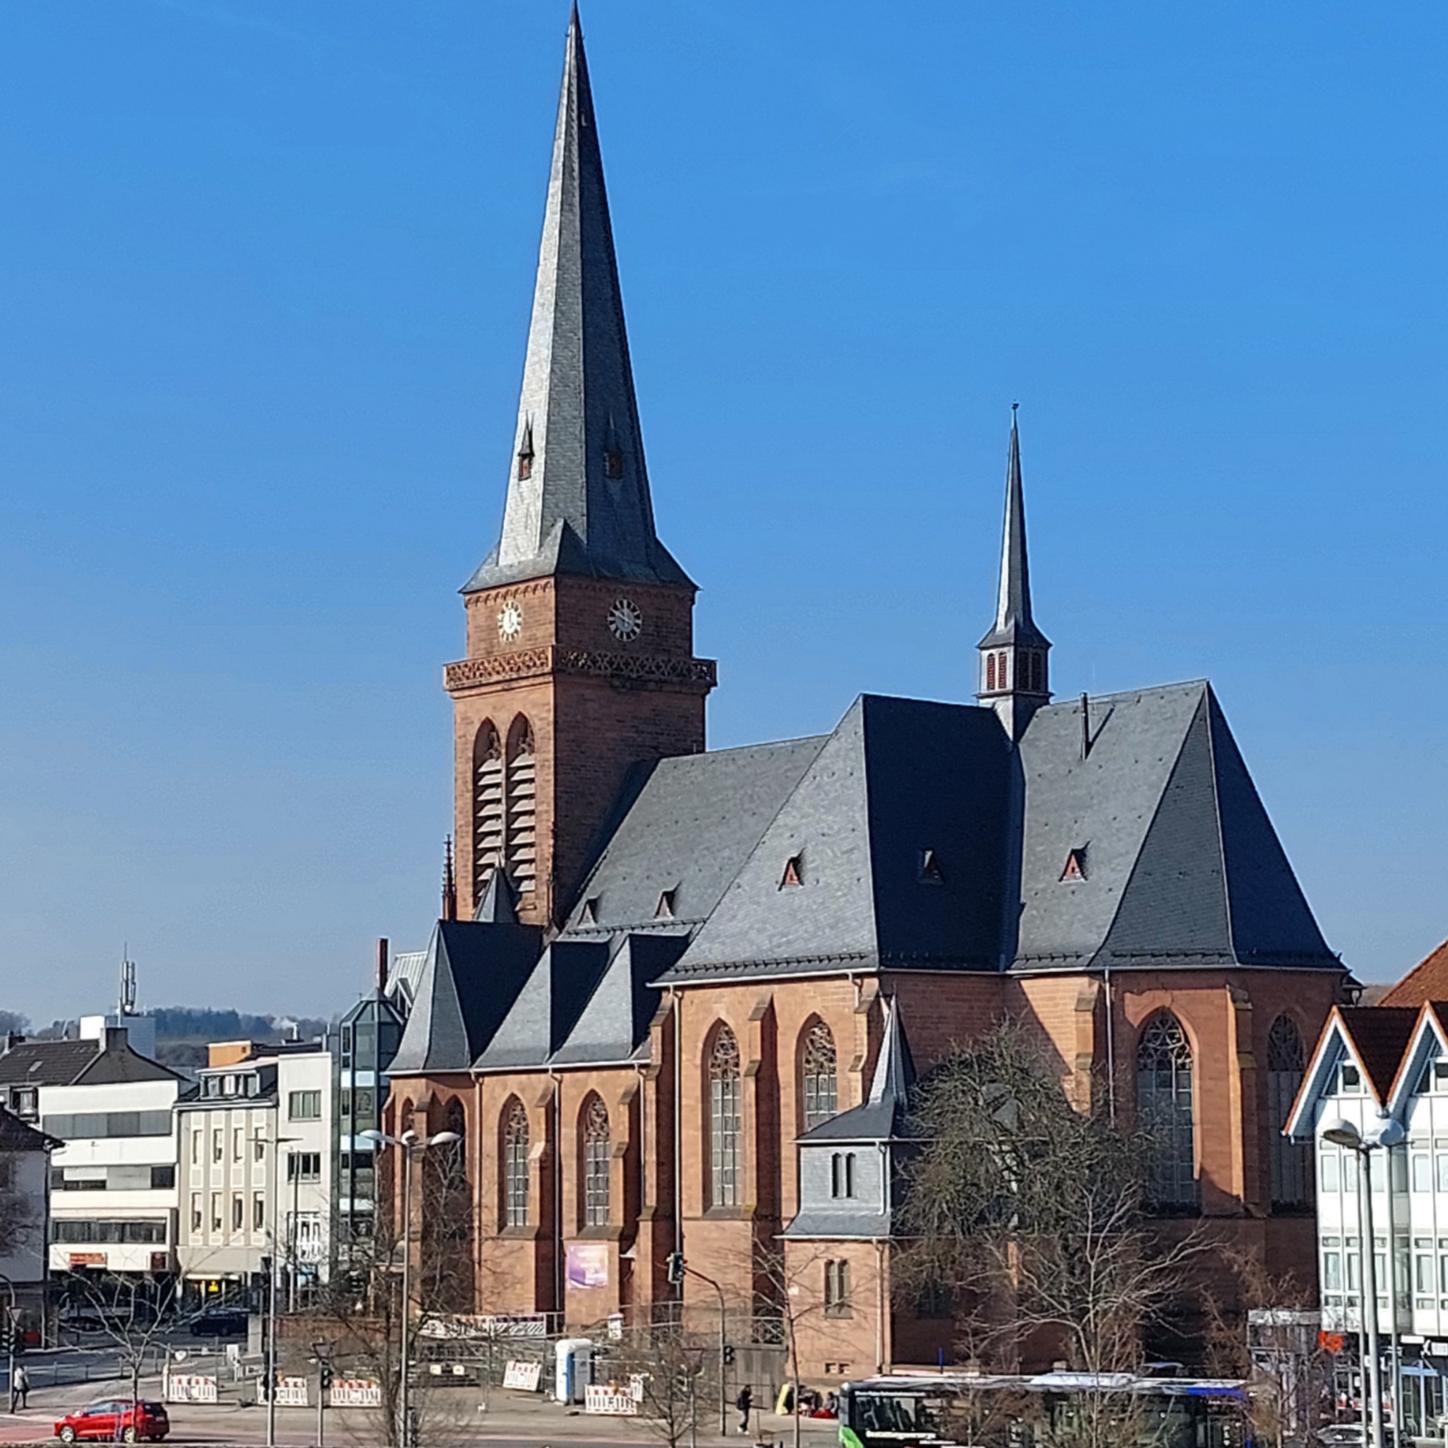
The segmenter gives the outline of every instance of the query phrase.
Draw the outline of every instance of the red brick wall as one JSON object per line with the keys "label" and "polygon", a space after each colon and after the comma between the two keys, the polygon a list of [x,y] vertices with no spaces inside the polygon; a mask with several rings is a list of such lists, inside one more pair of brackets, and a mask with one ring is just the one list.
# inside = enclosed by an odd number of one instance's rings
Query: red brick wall
{"label": "red brick wall", "polygon": [[[535,737],[538,871],[535,891],[519,903],[519,916],[529,923],[554,923],[574,897],[630,766],[640,761],[703,750],[706,687],[681,681],[567,672],[517,677],[519,656],[552,646],[604,655],[628,654],[682,660],[692,659],[692,591],[561,577],[492,589],[466,596],[468,658],[487,667],[482,677],[453,683],[455,768],[454,827],[457,845],[459,913],[466,920],[476,913],[473,746],[485,721],[491,721],[504,741],[519,713],[529,718]],[[640,608],[644,621],[640,636],[624,645],[608,630],[608,610],[622,596]],[[499,635],[498,616],[509,602],[521,609],[523,625],[515,638],[504,640]]]}

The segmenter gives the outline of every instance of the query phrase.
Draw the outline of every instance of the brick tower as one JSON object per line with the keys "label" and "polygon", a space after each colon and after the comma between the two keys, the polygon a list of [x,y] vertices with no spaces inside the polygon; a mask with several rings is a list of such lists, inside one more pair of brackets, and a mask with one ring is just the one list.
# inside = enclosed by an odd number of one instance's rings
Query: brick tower
{"label": "brick tower", "polygon": [[695,586],[656,536],[582,32],[575,10],[570,23],[532,314],[502,530],[497,546],[464,587],[468,656],[444,670],[455,719],[455,819],[460,917],[555,925],[570,903],[631,765],[704,749],[704,701],[716,677],[713,661],[694,658],[692,621]]}

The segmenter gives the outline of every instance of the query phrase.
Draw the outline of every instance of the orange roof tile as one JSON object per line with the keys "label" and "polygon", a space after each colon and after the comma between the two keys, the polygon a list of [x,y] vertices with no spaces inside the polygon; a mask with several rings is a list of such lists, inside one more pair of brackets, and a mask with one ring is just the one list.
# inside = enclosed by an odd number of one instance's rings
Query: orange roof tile
{"label": "orange roof tile", "polygon": [[1380,999],[1378,1004],[1384,1006],[1420,1006],[1428,1000],[1448,1000],[1448,939],[1392,987]]}

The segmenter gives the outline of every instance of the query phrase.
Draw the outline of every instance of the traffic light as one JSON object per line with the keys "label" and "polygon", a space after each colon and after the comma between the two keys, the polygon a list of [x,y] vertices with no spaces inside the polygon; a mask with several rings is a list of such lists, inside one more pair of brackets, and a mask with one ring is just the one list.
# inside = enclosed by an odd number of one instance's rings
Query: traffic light
{"label": "traffic light", "polygon": [[675,1251],[668,1254],[666,1269],[668,1282],[677,1287],[683,1283],[685,1272],[685,1260],[682,1253]]}
{"label": "traffic light", "polygon": [[733,1367],[735,1360],[735,1349],[733,1345],[726,1343],[723,1349],[723,1363],[725,1367]]}
{"label": "traffic light", "polygon": [[331,1389],[333,1379],[333,1372],[331,1367],[325,1364],[320,1367],[319,1376],[320,1388],[324,1391]]}
{"label": "traffic light", "polygon": [[9,1355],[17,1346],[17,1336],[15,1323],[8,1312],[0,1312],[0,1354]]}

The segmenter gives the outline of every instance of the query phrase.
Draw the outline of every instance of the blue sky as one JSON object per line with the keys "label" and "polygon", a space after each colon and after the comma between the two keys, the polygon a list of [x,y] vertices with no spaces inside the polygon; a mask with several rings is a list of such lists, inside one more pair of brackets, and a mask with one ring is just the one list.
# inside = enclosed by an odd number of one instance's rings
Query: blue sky
{"label": "blue sky", "polygon": [[[916,3],[894,6],[738,0],[585,0],[584,16],[661,533],[701,585],[699,650],[722,661],[709,726],[715,745],[825,730],[860,690],[962,699],[974,688],[974,644],[990,613],[1009,402],[1019,397],[1038,608],[1063,694],[1211,676],[1328,939],[1366,979],[1395,977],[1448,933],[1444,441],[1448,10],[1441,6]],[[563,0],[114,0],[11,7],[0,71],[5,218],[0,237],[0,887],[7,965],[0,1004],[45,1020],[107,1001],[123,939],[139,962],[142,1000],[319,1012],[345,1005],[366,982],[372,937],[425,940],[450,808],[450,732],[439,668],[463,647],[458,588],[491,544],[501,512],[566,16]]]}

